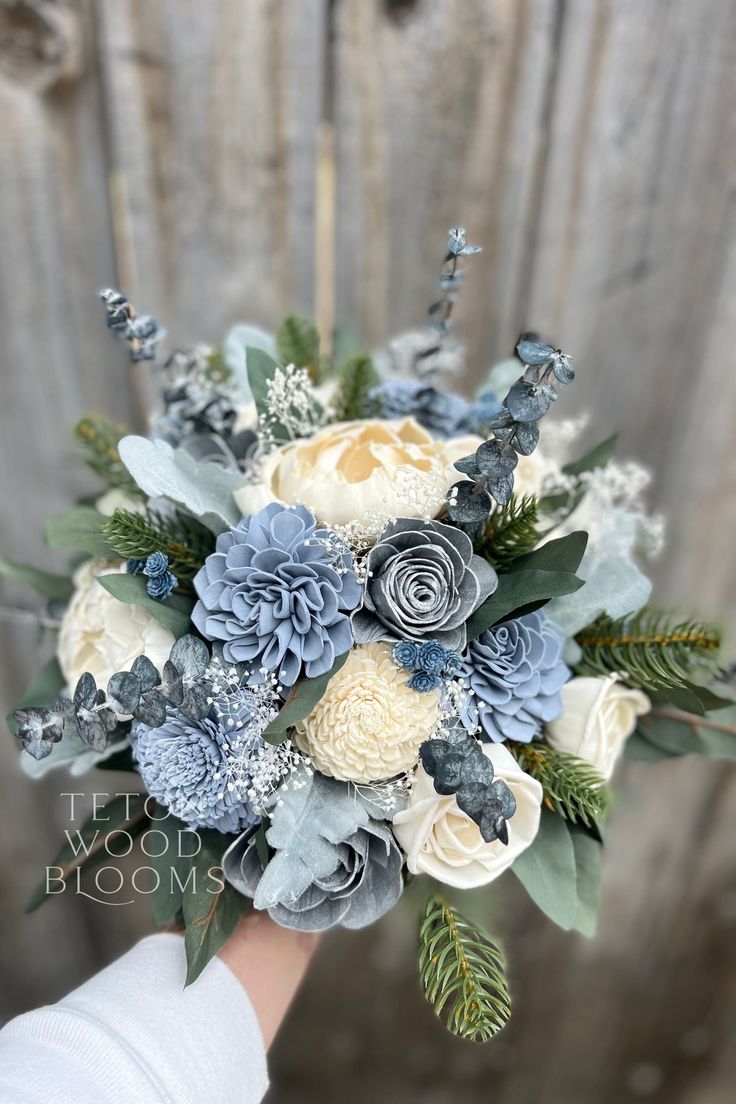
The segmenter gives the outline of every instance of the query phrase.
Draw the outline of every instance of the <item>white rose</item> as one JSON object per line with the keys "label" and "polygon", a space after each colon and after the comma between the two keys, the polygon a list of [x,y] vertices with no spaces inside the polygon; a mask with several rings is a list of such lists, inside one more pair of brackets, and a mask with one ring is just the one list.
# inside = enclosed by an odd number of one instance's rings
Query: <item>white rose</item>
{"label": "white rose", "polygon": [[412,418],[394,421],[365,420],[328,425],[309,438],[273,450],[263,461],[260,483],[247,485],[234,493],[235,502],[245,514],[253,514],[274,499],[291,506],[300,503],[311,509],[319,521],[329,526],[342,525],[358,520],[376,535],[387,518],[435,516],[443,505],[448,489],[462,477],[454,466],[454,461],[476,450],[482,439],[471,436],[444,441],[436,440]]}
{"label": "white rose", "polygon": [[609,677],[585,677],[573,678],[563,686],[561,691],[563,710],[559,717],[546,725],[546,737],[552,747],[572,754],[593,764],[605,779],[610,778],[627,739],[635,729],[638,717],[650,711],[651,703],[643,692],[623,686],[613,674]]}
{"label": "white rose", "polygon": [[485,743],[482,749],[493,765],[496,776],[508,785],[516,800],[516,812],[508,821],[508,845],[498,841],[487,843],[482,837],[478,825],[459,808],[455,796],[441,796],[435,791],[433,779],[419,766],[415,775],[408,807],[396,815],[393,822],[394,833],[407,858],[407,868],[412,874],[426,873],[443,883],[462,888],[471,888],[487,884],[502,874],[533,841],[538,831],[543,792],[540,783],[521,770],[511,753],[501,744]]}
{"label": "white rose", "polygon": [[82,674],[89,671],[94,677],[98,686],[104,689],[111,676],[119,670],[128,670],[137,657],[145,654],[160,671],[163,667],[175,640],[174,636],[146,611],[139,606],[123,603],[105,590],[96,579],[100,575],[126,571],[125,564],[94,559],[81,564],[74,576],[74,592],[63,618],[57,644],[57,656],[68,686],[72,692]]}
{"label": "white rose", "polygon": [[119,489],[113,488],[106,492],[96,500],[95,507],[98,513],[110,518],[117,509],[141,514],[145,513],[145,506],[141,499],[134,497]]}

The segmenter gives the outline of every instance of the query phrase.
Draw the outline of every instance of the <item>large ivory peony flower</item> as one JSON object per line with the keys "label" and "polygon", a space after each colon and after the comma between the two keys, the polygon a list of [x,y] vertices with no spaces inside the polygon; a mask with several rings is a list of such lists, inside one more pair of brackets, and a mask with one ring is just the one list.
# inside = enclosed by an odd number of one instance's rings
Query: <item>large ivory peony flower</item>
{"label": "large ivory peony flower", "polygon": [[428,738],[439,718],[439,691],[419,693],[408,687],[409,672],[398,668],[393,661],[391,647],[383,642],[354,647],[342,669],[330,680],[325,694],[310,715],[296,727],[296,743],[309,756],[319,771],[335,778],[365,783],[387,779],[412,768],[416,762],[421,743]]}
{"label": "large ivory peony flower", "polygon": [[472,888],[487,884],[499,876],[532,842],[537,834],[543,793],[540,783],[521,770],[513,756],[503,745],[483,743],[482,749],[493,765],[496,778],[506,782],[516,801],[516,811],[508,821],[508,845],[499,841],[485,842],[476,823],[459,808],[455,796],[441,796],[435,790],[433,780],[420,765],[417,769],[408,806],[393,818],[394,833],[407,857],[407,868],[413,874],[426,873],[443,883],[461,888]]}
{"label": "large ivory peony flower", "polygon": [[81,564],[74,576],[75,590],[62,621],[57,644],[58,661],[71,691],[84,672],[90,672],[103,690],[114,672],[128,669],[137,657],[145,654],[160,671],[168,657],[175,637],[141,607],[121,602],[106,591],[97,580],[97,576],[126,571],[125,564],[94,559]]}
{"label": "large ivory peony flower", "polygon": [[547,724],[546,737],[552,747],[570,753],[593,764],[605,779],[610,778],[626,741],[635,729],[638,717],[648,712],[651,707],[649,699],[642,691],[626,687],[614,675],[607,677],[581,677],[571,679],[561,690],[563,710],[557,719]]}
{"label": "large ivory peony flower", "polygon": [[288,444],[271,452],[263,462],[260,483],[246,485],[234,493],[235,501],[244,514],[253,514],[274,499],[289,505],[301,503],[309,507],[320,522],[329,526],[344,525],[356,520],[378,532],[382,526],[380,521],[393,517],[433,517],[440,511],[448,490],[461,476],[453,466],[455,460],[475,451],[482,440],[472,435],[441,442],[435,439],[411,417],[396,421],[354,421],[328,426],[307,439]]}

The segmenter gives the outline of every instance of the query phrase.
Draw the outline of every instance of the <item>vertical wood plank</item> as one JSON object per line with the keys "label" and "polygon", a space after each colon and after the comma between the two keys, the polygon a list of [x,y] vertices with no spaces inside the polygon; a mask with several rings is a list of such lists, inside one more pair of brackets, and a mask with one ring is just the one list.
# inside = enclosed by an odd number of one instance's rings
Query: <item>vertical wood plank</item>
{"label": "vertical wood plank", "polygon": [[96,9],[112,172],[118,184],[120,236],[129,240],[131,294],[165,323],[175,343],[220,340],[230,323],[247,320],[271,327],[289,309],[313,311],[314,254],[313,225],[316,140],[320,109],[324,38],[324,1],[308,0],[297,5],[278,0],[219,0],[205,5],[192,0],[101,0]]}

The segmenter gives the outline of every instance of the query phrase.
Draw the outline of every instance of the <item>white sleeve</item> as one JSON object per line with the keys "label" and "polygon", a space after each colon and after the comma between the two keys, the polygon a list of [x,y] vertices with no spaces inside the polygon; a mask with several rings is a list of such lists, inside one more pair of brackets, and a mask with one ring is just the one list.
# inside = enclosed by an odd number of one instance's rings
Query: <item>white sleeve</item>
{"label": "white sleeve", "polygon": [[265,1049],[258,1021],[245,991],[230,969],[216,956],[193,985],[183,989],[186,970],[182,936],[162,933],[144,939],[126,954],[56,1004],[17,1017],[0,1032],[0,1100],[6,1104],[156,1104],[259,1104],[268,1086]]}

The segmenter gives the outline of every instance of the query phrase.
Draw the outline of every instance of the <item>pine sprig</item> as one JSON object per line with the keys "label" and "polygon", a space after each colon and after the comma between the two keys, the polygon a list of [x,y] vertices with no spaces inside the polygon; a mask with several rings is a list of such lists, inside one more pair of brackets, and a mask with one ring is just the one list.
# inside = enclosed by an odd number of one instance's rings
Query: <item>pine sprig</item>
{"label": "pine sprig", "polygon": [[537,498],[533,495],[528,495],[518,498],[513,494],[505,506],[497,508],[490,516],[476,548],[477,552],[482,555],[496,568],[501,570],[517,558],[532,551],[542,538],[539,522],[539,506]]}
{"label": "pine sprig", "polygon": [[324,374],[322,361],[320,357],[320,338],[317,328],[309,321],[295,315],[288,315],[277,329],[276,340],[279,355],[284,363],[307,369],[313,383],[320,383]]}
{"label": "pine sprig", "polygon": [[191,580],[203,564],[204,560],[213,550],[213,535],[193,519],[178,515],[173,518],[166,518],[157,512],[149,509],[144,515],[119,509],[102,525],[102,532],[115,552],[125,558],[144,559],[153,552],[158,551],[165,553],[169,561],[169,569],[182,581]]}
{"label": "pine sprig", "polygon": [[592,765],[570,753],[559,751],[541,742],[535,741],[528,744],[512,742],[506,744],[524,772],[536,779],[542,786],[545,805],[556,814],[573,823],[581,823],[588,828],[596,828],[604,818],[609,804],[609,793],[603,777]]}
{"label": "pine sprig", "polygon": [[74,436],[85,452],[87,465],[105,481],[109,488],[119,489],[138,498],[142,497],[141,491],[123,464],[118,451],[118,443],[127,431],[124,426],[101,415],[87,415],[78,422],[74,430]]}
{"label": "pine sprig", "polygon": [[646,608],[635,615],[613,620],[604,616],[576,636],[576,640],[582,651],[582,657],[576,669],[581,674],[619,674],[631,685],[654,692],[663,688],[680,686],[689,683],[695,674],[705,668],[714,670],[721,639],[717,629],[693,620],[673,623],[665,616]]}
{"label": "pine sprig", "polygon": [[475,926],[439,897],[431,897],[427,903],[419,930],[419,972],[425,995],[437,1014],[452,1033],[470,1041],[487,1042],[502,1029],[510,1018],[511,1006],[502,951],[483,930]]}
{"label": "pine sprig", "polygon": [[333,403],[336,419],[341,422],[368,416],[370,409],[369,391],[381,381],[369,356],[355,356],[348,360],[339,370],[337,391]]}

